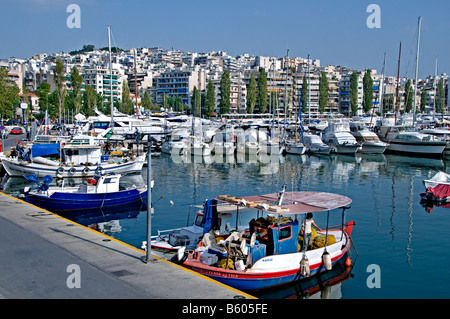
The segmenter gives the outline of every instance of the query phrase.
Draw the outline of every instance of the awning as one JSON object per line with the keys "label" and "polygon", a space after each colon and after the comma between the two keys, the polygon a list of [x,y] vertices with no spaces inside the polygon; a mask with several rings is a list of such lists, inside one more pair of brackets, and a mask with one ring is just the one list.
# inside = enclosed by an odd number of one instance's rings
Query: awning
{"label": "awning", "polygon": [[31,153],[32,157],[36,157],[53,155],[57,155],[59,154],[59,150],[60,144],[58,143],[50,143],[46,144],[33,144],[31,149]]}
{"label": "awning", "polygon": [[217,200],[247,207],[272,213],[281,215],[294,214],[298,214],[312,212],[326,211],[349,206],[352,201],[350,198],[342,195],[331,193],[322,192],[301,191],[297,192],[286,192],[283,196],[282,205],[278,205],[280,193],[252,196],[237,197],[226,195],[217,196]]}

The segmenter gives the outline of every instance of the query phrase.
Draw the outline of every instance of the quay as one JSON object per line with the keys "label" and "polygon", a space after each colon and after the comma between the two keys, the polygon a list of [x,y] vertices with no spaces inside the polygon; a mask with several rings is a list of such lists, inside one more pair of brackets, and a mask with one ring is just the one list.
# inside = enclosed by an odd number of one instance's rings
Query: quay
{"label": "quay", "polygon": [[144,251],[44,210],[8,195],[0,193],[0,299],[218,299],[255,298],[250,295],[222,284],[177,265],[156,257],[146,264],[142,261],[145,256]]}

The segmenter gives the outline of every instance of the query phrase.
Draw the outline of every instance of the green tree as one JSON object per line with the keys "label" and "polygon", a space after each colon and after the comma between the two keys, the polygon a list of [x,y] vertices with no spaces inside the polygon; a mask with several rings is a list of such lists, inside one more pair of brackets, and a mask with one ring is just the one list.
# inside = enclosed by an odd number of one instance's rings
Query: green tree
{"label": "green tree", "polygon": [[145,90],[142,102],[142,107],[143,105],[144,109],[151,110],[153,106],[151,100],[149,93],[147,90]]}
{"label": "green tree", "polygon": [[326,72],[322,72],[319,81],[319,109],[320,113],[324,113],[325,110],[328,105],[329,93],[329,85],[327,77],[325,73]]}
{"label": "green tree", "polygon": [[38,97],[38,102],[39,108],[44,114],[47,107],[48,94],[49,95],[50,94],[51,86],[49,83],[45,82],[41,82],[41,83],[38,89],[34,91],[36,92],[35,93]]}
{"label": "green tree", "polygon": [[94,115],[93,109],[94,110],[97,106],[97,93],[93,87],[89,85],[86,85],[85,88],[83,113],[87,115],[88,116]]}
{"label": "green tree", "polygon": [[248,114],[252,114],[254,112],[254,108],[256,104],[257,99],[256,86],[256,82],[253,72],[250,77],[249,84],[247,90],[247,105],[246,110]]}
{"label": "green tree", "polygon": [[16,83],[10,80],[8,76],[8,70],[4,67],[0,67],[0,110],[1,114],[5,117],[13,117],[14,113],[15,106],[17,106],[19,101],[19,94],[20,90]]}
{"label": "green tree", "polygon": [[207,116],[210,117],[211,117],[215,109],[215,91],[214,86],[211,80],[209,80],[207,88],[206,100],[207,110]]}
{"label": "green tree", "polygon": [[366,70],[366,71],[363,78],[363,111],[366,113],[370,111],[372,109],[373,105],[373,80],[371,74],[371,70]]}
{"label": "green tree", "polygon": [[406,84],[405,87],[404,99],[405,101],[405,110],[406,112],[410,112],[412,110],[413,106],[413,98],[414,100],[413,93],[413,88],[411,79],[409,79]]}
{"label": "green tree", "polygon": [[220,111],[221,114],[225,114],[229,112],[230,108],[230,103],[231,85],[230,74],[229,70],[225,70],[223,74],[222,75],[220,83],[220,101],[219,105]]}
{"label": "green tree", "polygon": [[74,66],[72,69],[71,76],[73,99],[74,112],[77,114],[80,112],[81,108],[81,101],[82,95],[81,93],[82,77],[79,73],[78,69]]}
{"label": "green tree", "polygon": [[65,75],[65,70],[63,61],[58,57],[56,60],[56,65],[54,71],[54,80],[56,88],[56,92],[58,100],[58,109],[59,123],[61,123],[61,114],[63,110],[62,109],[64,105],[64,101],[66,96]]}
{"label": "green tree", "polygon": [[436,112],[444,112],[445,108],[443,108],[444,102],[445,93],[444,91],[443,80],[441,79],[438,84],[436,95],[435,100],[436,98]]}
{"label": "green tree", "polygon": [[130,98],[130,93],[128,85],[126,81],[123,82],[122,91],[122,112],[124,112],[126,114],[131,114],[132,108],[132,101]]}
{"label": "green tree", "polygon": [[428,95],[426,90],[424,89],[422,89],[421,95],[420,112],[425,112],[426,104]]}
{"label": "green tree", "polygon": [[201,117],[201,100],[200,93],[197,88],[198,87],[194,86],[191,99],[191,108],[193,111],[194,116]]}
{"label": "green tree", "polygon": [[350,100],[350,106],[352,114],[355,115],[357,114],[358,106],[358,80],[358,74],[355,72],[353,72],[350,78],[350,92],[349,96]]}
{"label": "green tree", "polygon": [[308,83],[306,75],[305,77],[304,75],[303,79],[301,95],[301,112],[303,113],[307,113],[308,105],[307,106],[308,96]]}
{"label": "green tree", "polygon": [[259,74],[258,77],[258,99],[257,101],[260,114],[261,113],[265,113],[267,109],[268,102],[267,93],[267,76],[264,68],[260,68]]}

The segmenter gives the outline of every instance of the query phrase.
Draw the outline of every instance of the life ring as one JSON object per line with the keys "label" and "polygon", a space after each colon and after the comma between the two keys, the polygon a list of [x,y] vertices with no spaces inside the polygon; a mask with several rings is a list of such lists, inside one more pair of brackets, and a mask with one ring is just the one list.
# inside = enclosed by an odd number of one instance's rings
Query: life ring
{"label": "life ring", "polygon": [[62,167],[60,167],[57,169],[57,173],[62,174],[64,172],[64,168]]}
{"label": "life ring", "polygon": [[71,167],[69,171],[71,174],[75,174],[76,173],[76,169],[73,167]]}
{"label": "life ring", "polygon": [[87,167],[85,167],[82,172],[85,174],[89,173],[90,169]]}

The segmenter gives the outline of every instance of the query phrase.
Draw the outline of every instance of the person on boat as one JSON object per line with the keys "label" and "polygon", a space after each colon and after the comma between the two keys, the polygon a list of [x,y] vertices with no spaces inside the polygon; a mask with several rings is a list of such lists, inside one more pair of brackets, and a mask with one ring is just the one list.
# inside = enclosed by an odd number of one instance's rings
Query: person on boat
{"label": "person on boat", "polygon": [[307,213],[306,217],[306,221],[304,220],[302,224],[302,231],[304,231],[305,237],[304,247],[306,247],[306,249],[310,249],[310,248],[312,241],[312,226],[316,228],[316,229],[320,231],[322,229],[316,225],[313,219],[313,214],[311,213]]}

